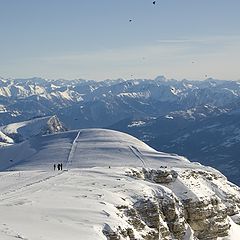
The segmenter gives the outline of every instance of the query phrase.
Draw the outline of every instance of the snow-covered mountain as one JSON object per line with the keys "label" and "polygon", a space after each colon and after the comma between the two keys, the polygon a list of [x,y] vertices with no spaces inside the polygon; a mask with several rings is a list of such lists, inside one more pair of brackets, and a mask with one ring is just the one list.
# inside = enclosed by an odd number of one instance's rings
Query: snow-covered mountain
{"label": "snow-covered mountain", "polygon": [[201,106],[207,105],[227,111],[229,106],[239,100],[240,94],[240,82],[234,81],[220,81],[209,79],[205,81],[173,80],[167,80],[163,77],[158,77],[154,80],[130,80],[126,81],[121,79],[112,81],[108,80],[99,82],[82,80],[48,80],[39,78],[27,79],[0,79],[0,124],[5,125],[13,122],[27,120],[37,116],[53,115],[55,114],[70,128],[108,126],[128,117],[157,117],[161,115],[165,115],[170,112],[191,109]]}
{"label": "snow-covered mountain", "polygon": [[[132,136],[117,131],[98,129],[83,129],[42,136],[35,136],[24,142],[0,148],[0,164],[2,172],[0,174],[0,238],[5,240],[22,239],[70,240],[115,239],[182,239],[186,240],[199,239],[237,240],[240,229],[239,225],[240,221],[239,209],[240,205],[240,192],[238,187],[232,184],[219,172],[213,168],[190,162],[185,158],[180,156],[158,152]],[[53,164],[63,163],[64,171],[53,171]]]}
{"label": "snow-covered mountain", "polygon": [[49,134],[59,132],[65,131],[66,129],[59,120],[56,116],[47,116],[49,117],[44,117],[32,119],[27,121],[14,123],[3,126],[0,127],[0,145],[3,144],[9,144],[21,142],[30,138],[34,136],[41,135]]}
{"label": "snow-covered mountain", "polygon": [[[129,133],[146,142],[158,150],[177,153],[204,163],[210,164],[224,172],[233,182],[240,184],[239,155],[240,128],[238,122],[239,117],[240,89],[240,81],[221,81],[213,79],[202,81],[181,80],[183,81],[165,79],[162,75],[153,80],[143,79],[125,80],[121,79],[100,81],[84,80],[49,80],[40,78],[24,79],[0,79],[0,126],[27,120],[37,117],[56,115],[65,126],[70,129],[97,127],[111,128]],[[4,142],[12,141],[2,132],[0,138]]]}

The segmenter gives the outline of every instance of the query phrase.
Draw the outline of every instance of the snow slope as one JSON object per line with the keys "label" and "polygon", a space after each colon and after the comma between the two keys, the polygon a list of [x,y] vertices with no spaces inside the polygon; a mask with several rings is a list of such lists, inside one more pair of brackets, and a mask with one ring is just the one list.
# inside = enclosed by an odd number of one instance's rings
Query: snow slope
{"label": "snow slope", "polygon": [[[205,239],[215,239],[211,236],[223,236],[218,240],[237,240],[237,234],[240,228],[235,222],[239,221],[239,207],[240,199],[238,187],[228,182],[224,176],[214,169],[190,162],[183,157],[158,152],[132,136],[119,132],[100,129],[84,129],[76,131],[72,131],[42,136],[37,136],[19,144],[0,148],[0,164],[2,172],[0,172],[0,239],[7,240],[21,239],[30,240],[73,240],[128,239],[134,235],[134,239],[181,239],[188,240],[193,239],[193,234],[200,236],[207,230],[211,237]],[[64,171],[53,171],[53,164],[63,162]],[[230,226],[229,236],[223,235],[227,233]],[[184,212],[188,212],[189,216],[185,217]],[[203,225],[206,221],[209,225]],[[141,212],[142,208],[147,211]]]}
{"label": "snow slope", "polygon": [[[130,206],[140,196],[148,195],[150,197],[154,195],[154,191],[160,194],[170,195],[169,193],[149,182],[132,179],[125,175],[126,168],[92,168],[67,171],[59,173],[40,171],[22,171],[6,172],[0,173],[0,188],[1,192],[0,197],[0,210],[1,214],[0,223],[0,239],[5,240],[23,239],[40,240],[95,240],[106,239],[102,231],[105,227],[110,226],[114,231],[119,226],[126,228],[130,227],[130,224],[126,222],[126,219],[122,218],[119,211],[116,207],[121,205]],[[238,225],[232,223],[232,227],[231,231],[232,237],[224,238],[225,239],[239,240],[237,234],[240,230]],[[186,240],[193,238],[191,233]]]}
{"label": "snow slope", "polygon": [[0,130],[0,146],[3,145],[7,144],[11,144],[14,143],[13,139],[12,139],[2,132]]}
{"label": "snow slope", "polygon": [[6,143],[20,142],[30,138],[37,135],[51,133],[58,132],[66,130],[65,129],[60,122],[56,116],[50,116],[46,117],[43,117],[21,122],[14,123],[3,126],[0,127],[0,142],[8,142]]}
{"label": "snow slope", "polygon": [[75,130],[51,135],[37,136],[29,140],[19,144],[0,149],[0,169],[4,170],[10,167],[15,170],[47,170],[51,169],[54,163],[62,163],[66,169],[88,167],[112,166],[116,167],[120,166],[149,167],[171,166],[188,168],[201,168],[201,165],[190,163],[186,158],[172,154],[168,154],[156,151],[141,141],[127,134],[111,130],[97,129],[84,129],[82,130]]}

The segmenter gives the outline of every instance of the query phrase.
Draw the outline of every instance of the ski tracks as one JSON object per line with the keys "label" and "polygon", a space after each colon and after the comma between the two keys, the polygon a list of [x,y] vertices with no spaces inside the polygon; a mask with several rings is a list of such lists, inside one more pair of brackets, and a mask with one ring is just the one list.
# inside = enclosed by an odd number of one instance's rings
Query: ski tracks
{"label": "ski tracks", "polygon": [[[33,186],[47,181],[60,175],[64,173],[64,171],[62,171],[62,172],[42,178],[32,182],[27,183],[24,185],[18,188],[14,189],[12,189],[3,193],[0,194],[0,201],[4,201],[5,200],[10,199],[15,196],[7,196],[15,193],[24,192],[24,190],[28,190],[29,188]],[[39,190],[38,188],[35,192]],[[7,197],[4,197],[5,196]]]}
{"label": "ski tracks", "polygon": [[77,135],[74,140],[71,147],[67,160],[67,164],[66,165],[68,169],[68,166],[72,163],[72,159],[76,150],[77,146],[77,141],[81,133],[81,131],[78,131]]}
{"label": "ski tracks", "polygon": [[[9,190],[0,194],[0,201],[6,200],[12,198],[12,196],[8,196],[15,193],[23,192],[23,191],[28,189],[31,188],[31,187],[49,180],[60,175],[64,173],[64,171],[61,172],[56,174],[47,175],[46,177],[46,173],[40,175],[32,178],[38,178],[35,181],[30,181],[16,188],[12,189]],[[81,131],[79,131],[74,139],[68,156],[66,165],[67,167],[72,163],[72,159],[76,150],[77,146],[77,141],[81,133]],[[42,179],[41,177],[42,175],[44,175]],[[39,180],[39,176],[40,178]]]}
{"label": "ski tracks", "polygon": [[146,167],[146,163],[142,156],[142,154],[137,148],[133,146],[129,146],[129,148],[134,155],[141,161],[144,167]]}

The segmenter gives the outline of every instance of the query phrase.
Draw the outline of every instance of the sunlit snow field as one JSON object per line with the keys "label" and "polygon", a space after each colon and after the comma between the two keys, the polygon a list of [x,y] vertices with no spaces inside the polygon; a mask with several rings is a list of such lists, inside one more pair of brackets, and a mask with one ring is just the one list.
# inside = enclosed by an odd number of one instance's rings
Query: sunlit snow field
{"label": "sunlit snow field", "polygon": [[[1,163],[3,170],[0,174],[0,239],[6,240],[10,239],[45,240],[106,239],[102,230],[107,226],[127,228],[129,224],[120,216],[117,206],[123,205],[130,206],[140,196],[146,196],[150,197],[154,195],[166,196],[172,192],[182,199],[190,197],[200,199],[208,195],[217,194],[219,198],[224,198],[223,194],[227,191],[234,194],[237,190],[230,188],[225,179],[219,172],[211,168],[191,163],[183,157],[157,152],[142,142],[126,134],[108,130],[91,129],[67,132],[63,133],[34,138],[23,143],[0,149]],[[187,179],[180,177],[167,187],[147,181],[133,178],[128,174],[131,169],[141,169],[142,167],[149,168],[157,168],[162,167],[176,170],[179,174],[192,169],[198,169],[220,174],[221,179],[207,185],[205,180]],[[224,239],[239,239],[233,235],[240,231],[240,227],[232,223],[232,236]],[[53,163],[63,163],[63,171],[53,171]],[[186,233],[185,239],[192,239],[192,236]]]}

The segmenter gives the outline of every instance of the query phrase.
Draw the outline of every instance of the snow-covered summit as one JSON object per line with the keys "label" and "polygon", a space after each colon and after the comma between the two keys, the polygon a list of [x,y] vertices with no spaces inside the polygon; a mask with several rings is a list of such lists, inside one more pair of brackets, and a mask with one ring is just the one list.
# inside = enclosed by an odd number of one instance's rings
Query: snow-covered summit
{"label": "snow-covered summit", "polygon": [[81,130],[77,130],[42,136],[38,135],[22,143],[0,149],[1,160],[0,165],[0,169],[7,169],[12,166],[14,170],[22,169],[23,170],[30,170],[52,169],[53,164],[60,162],[67,168],[97,167],[106,166],[114,167],[121,166],[148,167],[153,167],[163,165],[169,166],[190,167],[190,162],[186,159],[184,157],[158,152],[139,140],[127,134],[111,130],[101,129],[83,129]]}
{"label": "snow-covered summit", "polygon": [[[0,166],[2,171],[0,175],[0,210],[1,214],[0,225],[0,239],[9,240],[18,239],[75,240],[90,240],[94,239],[111,240],[138,239],[191,240],[195,239],[204,240],[237,240],[237,233],[240,228],[236,223],[240,222],[239,212],[240,202],[239,188],[228,182],[226,178],[216,170],[196,163],[192,163],[185,158],[177,155],[158,152],[139,140],[127,134],[115,131],[102,129],[83,129],[40,136],[35,136],[24,142],[6,147],[0,148]],[[54,171],[53,164],[63,163],[64,171]]]}

